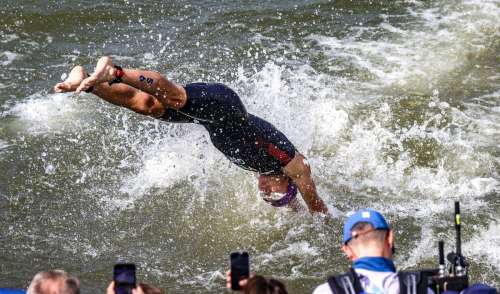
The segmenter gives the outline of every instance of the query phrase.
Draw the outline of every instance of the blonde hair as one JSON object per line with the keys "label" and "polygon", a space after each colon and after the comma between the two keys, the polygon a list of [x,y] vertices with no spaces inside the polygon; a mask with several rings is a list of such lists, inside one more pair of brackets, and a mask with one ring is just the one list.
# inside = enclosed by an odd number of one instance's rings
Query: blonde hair
{"label": "blonde hair", "polygon": [[43,287],[43,283],[48,281],[57,282],[63,282],[62,287],[58,290],[57,294],[80,294],[80,283],[78,279],[74,277],[69,276],[65,271],[61,270],[51,270],[49,271],[43,271],[36,274],[32,280],[27,290],[27,294],[55,294],[53,293],[45,293]]}

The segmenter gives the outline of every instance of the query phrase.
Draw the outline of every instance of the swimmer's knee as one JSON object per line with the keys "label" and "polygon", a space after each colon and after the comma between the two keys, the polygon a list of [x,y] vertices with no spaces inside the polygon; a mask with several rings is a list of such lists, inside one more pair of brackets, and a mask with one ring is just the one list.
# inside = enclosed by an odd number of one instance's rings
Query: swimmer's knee
{"label": "swimmer's knee", "polygon": [[162,115],[164,111],[164,106],[156,98],[151,95],[138,95],[138,97],[134,97],[133,102],[130,108],[134,111],[141,114],[156,117],[158,117]]}
{"label": "swimmer's knee", "polygon": [[180,87],[181,86],[174,85],[172,92],[162,98],[164,98],[166,105],[166,107],[172,108],[178,110],[183,107],[186,103],[187,99],[187,96],[185,91],[184,88]]}

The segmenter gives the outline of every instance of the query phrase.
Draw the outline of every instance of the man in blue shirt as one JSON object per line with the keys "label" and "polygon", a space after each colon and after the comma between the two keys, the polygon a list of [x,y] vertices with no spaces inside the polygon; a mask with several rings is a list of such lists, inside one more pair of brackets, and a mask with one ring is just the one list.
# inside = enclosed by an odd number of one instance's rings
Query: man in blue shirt
{"label": "man in blue shirt", "polygon": [[[344,225],[343,232],[343,236],[342,249],[352,264],[351,270],[347,273],[329,278],[327,283],[322,284],[315,289],[313,294],[349,293],[364,293],[368,294],[383,293],[391,294],[410,293],[407,287],[401,289],[401,277],[399,277],[392,260],[392,256],[394,251],[394,241],[393,232],[383,216],[379,212],[369,209],[364,209],[358,211],[348,218]],[[471,294],[475,293],[488,294],[497,294],[497,289],[483,284],[474,284],[461,292],[461,294]],[[422,287],[418,286],[411,293],[421,293],[434,294],[433,290],[425,286]],[[448,291],[442,293],[451,294],[459,294],[456,292]]]}
{"label": "man in blue shirt", "polygon": [[[392,254],[394,246],[393,232],[382,215],[376,211],[368,209],[358,211],[348,218],[344,226],[343,233],[343,242],[342,249],[350,261],[353,261],[352,268],[364,293],[399,293],[399,280],[392,259]],[[328,282],[319,286],[314,290],[313,294],[325,294],[336,293],[335,289],[335,281],[330,278]],[[354,293],[360,292],[355,290],[354,283],[351,286]],[[344,285],[336,285],[342,287]]]}

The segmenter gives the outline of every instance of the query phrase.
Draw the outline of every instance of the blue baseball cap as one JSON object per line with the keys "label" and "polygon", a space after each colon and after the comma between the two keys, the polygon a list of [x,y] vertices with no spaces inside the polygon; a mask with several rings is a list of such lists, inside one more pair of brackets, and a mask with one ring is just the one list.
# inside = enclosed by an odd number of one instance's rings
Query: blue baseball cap
{"label": "blue baseball cap", "polygon": [[358,223],[363,222],[370,223],[375,229],[388,230],[390,229],[384,217],[378,212],[374,210],[370,209],[363,209],[356,212],[347,219],[344,225],[343,232],[343,244],[345,244],[352,239],[352,234],[351,229]]}

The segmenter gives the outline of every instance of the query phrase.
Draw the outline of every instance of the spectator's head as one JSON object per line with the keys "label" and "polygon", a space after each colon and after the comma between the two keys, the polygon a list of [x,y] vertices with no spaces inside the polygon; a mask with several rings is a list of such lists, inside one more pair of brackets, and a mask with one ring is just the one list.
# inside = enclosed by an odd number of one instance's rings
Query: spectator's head
{"label": "spectator's head", "polygon": [[361,257],[379,257],[392,258],[393,244],[393,233],[383,216],[379,212],[368,209],[358,211],[348,218],[344,226],[343,235],[343,244],[342,249],[349,259],[353,261]]}
{"label": "spectator's head", "polygon": [[30,294],[80,294],[80,284],[78,279],[70,276],[63,270],[52,270],[50,271],[43,271],[36,274],[30,284],[27,293]]}
{"label": "spectator's head", "polygon": [[[155,286],[143,283],[139,283],[136,288],[132,288],[132,294],[163,294],[163,291],[159,288],[155,287]],[[106,294],[116,294],[115,287],[115,283],[113,280],[108,286],[106,292]]]}
{"label": "spectator's head", "polygon": [[247,283],[244,288],[243,293],[248,294],[287,294],[286,288],[285,288],[284,284],[277,280],[273,279],[268,279],[260,275],[256,275],[250,278],[249,278]]}

